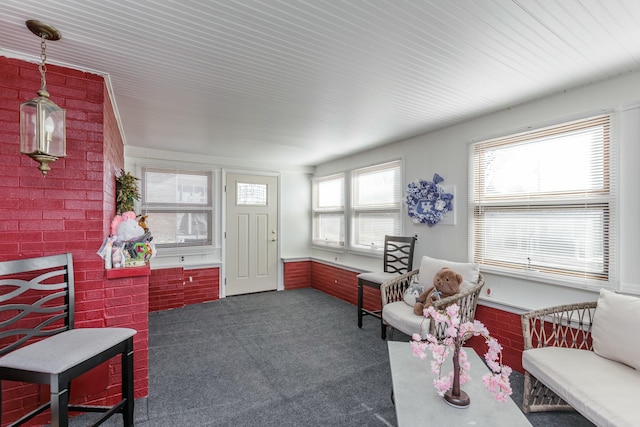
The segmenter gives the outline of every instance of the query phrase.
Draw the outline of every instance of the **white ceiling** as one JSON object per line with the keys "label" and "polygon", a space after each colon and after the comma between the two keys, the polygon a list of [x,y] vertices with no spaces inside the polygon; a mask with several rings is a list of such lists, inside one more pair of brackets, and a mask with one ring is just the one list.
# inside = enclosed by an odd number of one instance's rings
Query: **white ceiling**
{"label": "white ceiling", "polygon": [[311,166],[341,156],[436,129],[531,100],[640,69],[640,0],[236,0],[200,1],[51,0],[0,0],[0,55],[39,60],[40,42],[23,24],[29,18],[52,24],[62,33],[62,40],[47,43],[48,62],[109,75],[127,145],[297,166]]}

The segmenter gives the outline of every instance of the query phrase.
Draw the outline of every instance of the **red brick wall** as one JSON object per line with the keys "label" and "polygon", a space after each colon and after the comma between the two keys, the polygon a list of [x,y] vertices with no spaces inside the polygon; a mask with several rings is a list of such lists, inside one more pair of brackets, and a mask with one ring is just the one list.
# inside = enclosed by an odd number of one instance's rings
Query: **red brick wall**
{"label": "red brick wall", "polygon": [[105,86],[104,91],[104,140],[110,143],[105,143],[103,157],[104,155],[104,175],[103,190],[104,194],[103,207],[103,234],[106,236],[110,234],[110,225],[112,220],[116,213],[116,196],[115,192],[116,176],[124,166],[124,146],[111,101]]}
{"label": "red brick wall", "polygon": [[151,270],[151,275],[149,279],[149,311],[152,312],[182,307],[184,304],[184,280],[182,268],[165,268],[163,269]]}
{"label": "red brick wall", "polygon": [[[489,331],[491,336],[497,339],[503,348],[503,363],[509,366],[513,369],[519,372],[523,372],[522,363],[522,354],[524,346],[520,315],[515,314],[492,308],[486,306],[478,305],[475,318],[483,323]],[[474,348],[479,355],[483,355],[487,352],[487,347],[483,340],[479,337],[475,337],[466,344]]]}
{"label": "red brick wall", "polygon": [[220,280],[219,279],[219,267],[186,270],[181,267],[152,270],[149,282],[149,311],[151,312],[183,307],[187,305],[213,301],[219,299]]}
{"label": "red brick wall", "polygon": [[219,268],[208,268],[204,269],[200,269],[184,270],[185,281],[184,294],[184,304],[189,305],[212,301],[219,299]]}
{"label": "red brick wall", "polygon": [[288,290],[311,287],[311,276],[312,261],[298,261],[296,262],[290,262],[284,263],[284,286],[285,290]]}
{"label": "red brick wall", "polygon": [[[343,269],[333,266],[317,262],[312,262],[311,273],[311,279],[312,287],[320,290],[352,304],[357,305],[357,278],[358,272]],[[381,306],[380,290],[365,286],[363,289],[363,307],[371,311],[380,310]]]}
{"label": "red brick wall", "polygon": [[[40,87],[40,76],[36,64],[0,56],[0,260],[6,260],[72,252],[74,257],[76,293],[76,327],[128,326],[138,330],[135,341],[136,397],[148,395],[147,318],[148,290],[145,277],[106,280],[103,261],[95,254],[102,242],[115,208],[112,189],[113,170],[123,165],[123,148],[112,111],[105,99],[104,81],[100,76],[55,66],[48,66],[47,79],[51,100],[67,110],[67,157],[52,163],[50,171],[44,179],[35,161],[19,153],[19,104],[25,100],[33,98]],[[113,402],[118,401],[119,385],[119,360],[105,366],[108,375],[98,371],[90,373],[96,379],[87,381],[91,388],[82,395],[83,385],[75,386],[74,394],[80,401]],[[3,384],[3,422],[9,421],[33,408],[39,399],[35,388],[15,383]],[[43,421],[39,418],[33,424]]]}

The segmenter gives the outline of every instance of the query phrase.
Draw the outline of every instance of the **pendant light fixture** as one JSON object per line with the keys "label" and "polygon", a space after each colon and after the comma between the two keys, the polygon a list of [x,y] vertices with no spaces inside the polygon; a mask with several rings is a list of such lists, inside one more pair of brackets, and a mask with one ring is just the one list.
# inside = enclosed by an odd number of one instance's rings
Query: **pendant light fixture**
{"label": "pendant light fixture", "polygon": [[58,30],[51,26],[35,20],[27,20],[26,25],[30,31],[41,38],[41,61],[38,68],[41,76],[41,88],[37,92],[38,97],[22,103],[20,107],[20,151],[40,163],[39,167],[44,177],[50,169],[49,163],[66,156],[66,136],[65,111],[49,99],[49,94],[46,89],[46,40],[56,41],[60,39],[61,35]]}

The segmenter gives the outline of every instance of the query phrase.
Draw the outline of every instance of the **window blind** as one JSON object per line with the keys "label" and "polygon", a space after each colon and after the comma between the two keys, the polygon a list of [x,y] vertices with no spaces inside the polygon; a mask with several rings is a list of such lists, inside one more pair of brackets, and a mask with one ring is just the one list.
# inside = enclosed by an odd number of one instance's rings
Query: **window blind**
{"label": "window blind", "polygon": [[208,171],[193,171],[160,169],[143,167],[142,172],[142,195],[141,206],[143,213],[149,216],[147,223],[154,236],[154,241],[158,247],[166,248],[173,247],[177,248],[191,246],[211,246],[214,238],[213,229],[212,172]]}
{"label": "window blind", "polygon": [[320,244],[344,247],[345,225],[344,219],[345,211],[345,177],[343,173],[331,176],[313,179],[313,243]]}
{"label": "window blind", "polygon": [[546,128],[476,143],[471,146],[470,219],[469,235],[472,260],[486,268],[581,284],[600,284],[613,281],[615,273],[615,215],[616,173],[611,136],[611,115],[601,115]]}
{"label": "window blind", "polygon": [[353,170],[352,175],[352,243],[354,247],[380,249],[384,248],[384,235],[399,235],[401,226],[401,164],[399,160],[369,167]]}

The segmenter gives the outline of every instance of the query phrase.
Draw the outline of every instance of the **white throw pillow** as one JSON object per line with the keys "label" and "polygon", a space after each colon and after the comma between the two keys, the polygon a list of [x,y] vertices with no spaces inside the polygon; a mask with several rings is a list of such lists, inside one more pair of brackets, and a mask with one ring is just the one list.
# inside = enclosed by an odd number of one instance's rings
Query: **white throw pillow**
{"label": "white throw pillow", "polygon": [[617,294],[605,289],[601,289],[592,325],[592,335],[594,352],[600,356],[612,360],[623,363],[640,371],[640,339],[638,339],[638,328],[640,324],[640,298]]}
{"label": "white throw pillow", "polygon": [[477,264],[456,262],[432,258],[427,256],[423,256],[421,261],[419,273],[419,283],[426,289],[433,286],[433,278],[438,271],[445,267],[449,268],[462,276],[464,280],[472,283],[477,284],[480,272]]}
{"label": "white throw pillow", "polygon": [[403,295],[403,299],[405,303],[412,307],[416,304],[418,297],[423,293],[425,288],[418,283],[412,283],[405,291]]}

